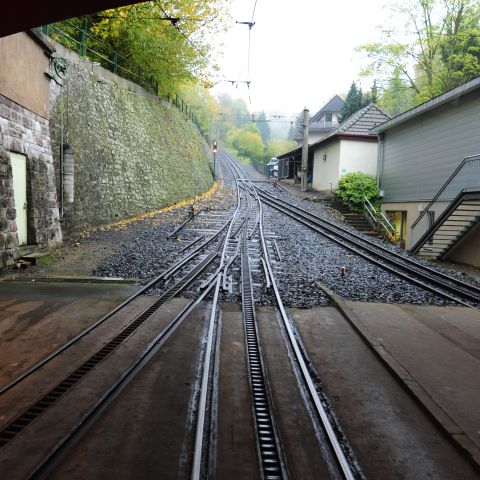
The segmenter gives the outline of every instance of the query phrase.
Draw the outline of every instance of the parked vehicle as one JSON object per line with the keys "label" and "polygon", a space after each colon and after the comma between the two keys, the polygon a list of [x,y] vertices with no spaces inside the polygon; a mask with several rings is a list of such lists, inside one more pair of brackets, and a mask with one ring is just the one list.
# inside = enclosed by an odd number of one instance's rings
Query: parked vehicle
{"label": "parked vehicle", "polygon": [[278,170],[279,160],[275,157],[273,157],[267,165],[268,169],[268,173],[270,177],[271,176],[278,177]]}

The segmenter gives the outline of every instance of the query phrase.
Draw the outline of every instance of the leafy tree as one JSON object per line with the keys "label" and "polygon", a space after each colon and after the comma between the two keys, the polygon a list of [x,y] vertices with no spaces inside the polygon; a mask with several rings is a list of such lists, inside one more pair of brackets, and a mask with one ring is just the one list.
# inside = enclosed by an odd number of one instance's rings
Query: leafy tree
{"label": "leafy tree", "polygon": [[257,123],[258,127],[258,129],[262,138],[263,143],[266,145],[270,138],[270,130],[268,122],[267,124],[267,119],[264,111],[262,111],[259,115]]}
{"label": "leafy tree", "polygon": [[352,82],[343,106],[341,112],[339,120],[341,122],[345,121],[350,116],[361,108],[362,108],[362,92],[357,87],[356,83]]}
{"label": "leafy tree", "polygon": [[213,116],[212,121],[212,130],[217,138],[223,141],[226,141],[227,135],[230,130],[239,128],[252,119],[245,102],[241,99],[234,99],[227,94],[221,94],[216,97],[218,108],[216,115]]}
{"label": "leafy tree", "polygon": [[269,159],[273,157],[277,157],[277,156],[287,152],[294,149],[297,145],[295,141],[289,140],[281,140],[273,139],[268,141],[267,146],[267,153],[266,157]]}
{"label": "leafy tree", "polygon": [[370,65],[364,70],[364,74],[374,73],[387,82],[396,74],[412,91],[414,104],[420,103],[442,93],[476,75],[480,74],[480,3],[476,0],[406,0],[405,2],[394,6],[393,11],[397,25],[402,18],[406,27],[402,30],[390,28],[382,30],[382,38],[379,42],[362,45],[359,49],[366,52],[371,61]]}
{"label": "leafy tree", "polygon": [[219,107],[215,99],[207,88],[197,83],[185,83],[178,86],[178,91],[182,98],[194,112],[199,124],[199,128],[210,136],[212,133],[212,121],[218,113]]}
{"label": "leafy tree", "polygon": [[387,88],[385,89],[378,102],[380,108],[390,115],[395,116],[407,110],[413,106],[415,102],[413,93],[407,82],[402,79],[400,71],[395,71],[392,78],[389,80]]}
{"label": "leafy tree", "polygon": [[351,172],[340,177],[338,184],[338,188],[334,190],[334,194],[340,198],[345,203],[357,210],[363,210],[363,202],[365,197],[374,204],[378,204],[380,201],[380,193],[374,176],[360,172]]}
{"label": "leafy tree", "polygon": [[260,158],[264,156],[265,151],[263,142],[258,128],[252,123],[251,123],[244,126],[240,129],[231,130],[227,136],[227,144],[235,149],[236,152],[241,156],[252,158]]}
{"label": "leafy tree", "polygon": [[[77,41],[82,37],[78,27],[87,31],[87,47],[97,51],[113,63],[114,59],[113,51],[117,52],[118,68],[119,74],[135,81],[140,72],[143,77],[150,77],[158,81],[161,93],[174,93],[179,84],[186,82],[200,82],[208,87],[210,74],[218,69],[212,58],[215,48],[213,42],[215,34],[225,28],[227,17],[227,8],[225,3],[220,0],[156,0],[109,10],[59,23],[60,28]],[[101,58],[95,58],[111,69],[112,64]],[[91,50],[87,50],[87,55],[94,56]],[[59,36],[58,40],[62,41],[65,37]],[[96,42],[92,36],[101,40]],[[165,20],[168,16],[172,21]]]}
{"label": "leafy tree", "polygon": [[378,88],[376,80],[375,80],[369,93],[364,94],[361,88],[357,88],[356,82],[353,81],[349,90],[344,104],[342,108],[339,120],[341,122],[345,121],[349,117],[354,113],[363,108],[371,103],[376,103],[378,100]]}

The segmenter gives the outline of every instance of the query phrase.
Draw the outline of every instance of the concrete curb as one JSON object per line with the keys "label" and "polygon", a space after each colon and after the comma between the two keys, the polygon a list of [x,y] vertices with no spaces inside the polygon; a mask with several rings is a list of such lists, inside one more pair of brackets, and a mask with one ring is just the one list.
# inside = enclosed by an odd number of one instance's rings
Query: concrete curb
{"label": "concrete curb", "polygon": [[376,342],[368,328],[363,324],[356,314],[347,304],[343,299],[335,294],[322,284],[317,281],[317,285],[330,299],[332,304],[351,325],[357,332],[365,343],[370,349],[390,371],[398,381],[436,423],[447,437],[468,459],[479,471],[480,469],[480,450],[475,443],[440,406],[430,395],[389,353],[380,343]]}
{"label": "concrete curb", "polygon": [[140,279],[132,278],[99,277],[80,276],[76,277],[63,276],[61,277],[22,277],[5,277],[0,280],[0,282],[32,283],[77,283],[100,284],[121,284],[134,285],[140,282]]}

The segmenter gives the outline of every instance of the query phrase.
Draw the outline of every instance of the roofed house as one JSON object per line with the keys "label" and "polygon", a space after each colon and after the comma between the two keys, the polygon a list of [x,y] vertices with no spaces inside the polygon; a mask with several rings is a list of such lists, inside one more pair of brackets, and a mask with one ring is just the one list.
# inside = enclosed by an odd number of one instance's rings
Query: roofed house
{"label": "roofed house", "polygon": [[[316,142],[325,136],[338,126],[340,114],[344,104],[344,101],[337,95],[336,95],[316,113],[310,118],[309,125],[309,144]],[[300,126],[297,131],[294,138],[298,145],[303,145],[303,130]]]}
{"label": "roofed house", "polygon": [[372,103],[352,115],[336,128],[320,140],[314,143],[309,147],[313,152],[313,166],[312,187],[319,191],[329,191],[337,186],[339,178],[346,173],[359,171],[365,173],[375,175],[377,168],[377,135],[370,132],[373,128],[387,121],[390,117]]}
{"label": "roofed house", "polygon": [[480,76],[393,118],[374,130],[380,137],[378,173],[380,187],[383,191],[383,209],[396,224],[400,241],[411,251],[433,258],[455,261],[480,267],[480,250],[477,245],[480,240]]}
{"label": "roofed house", "polygon": [[[377,170],[377,146],[378,136],[370,130],[391,118],[374,104],[370,104],[352,115],[347,119],[320,139],[308,146],[308,166],[307,175],[313,189],[327,193],[337,186],[339,178],[346,173],[359,171],[375,175]],[[281,163],[279,167],[279,178],[298,178],[301,165],[302,146],[278,156]]]}

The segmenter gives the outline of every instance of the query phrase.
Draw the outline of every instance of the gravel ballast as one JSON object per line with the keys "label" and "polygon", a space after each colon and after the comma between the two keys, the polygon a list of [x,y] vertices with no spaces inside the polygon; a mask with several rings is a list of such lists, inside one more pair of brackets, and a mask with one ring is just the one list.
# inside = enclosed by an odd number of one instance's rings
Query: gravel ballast
{"label": "gravel ballast", "polygon": [[[278,211],[264,204],[264,226],[271,263],[280,292],[286,306],[302,308],[328,304],[329,300],[321,285],[348,300],[371,302],[448,305],[452,303],[393,274],[371,263]],[[145,283],[161,273],[189,252],[181,250],[201,235],[208,237],[233,211],[237,194],[227,178],[216,191],[195,203],[196,216],[175,236],[170,235],[189,215],[191,205],[167,210],[150,217],[116,226],[102,228],[88,234],[72,237],[54,258],[54,264],[35,267],[27,272],[26,276],[68,274],[66,265],[70,265],[73,274],[90,274],[98,277],[135,278],[141,283]],[[300,199],[272,186],[271,182],[259,182],[257,186],[324,219],[351,230],[342,223],[331,210],[322,203]],[[262,270],[254,275],[256,301],[262,304],[272,304],[272,295],[264,290]],[[441,268],[430,262],[419,260],[430,267],[461,279],[466,283],[478,285],[471,277]],[[224,292],[222,298],[226,301],[240,301],[239,290],[235,288],[230,292]],[[367,237],[372,241],[405,256],[409,254],[384,241]],[[230,273],[235,281],[240,277],[239,260],[232,264]],[[172,284],[171,280],[150,293],[158,294]],[[274,240],[279,248],[279,259],[274,247]],[[248,173],[253,167],[241,165]],[[195,285],[186,295],[194,295]],[[228,177],[228,169],[222,168],[224,175]],[[68,260],[76,256],[76,263]],[[258,181],[259,177],[257,172],[254,178]]]}

